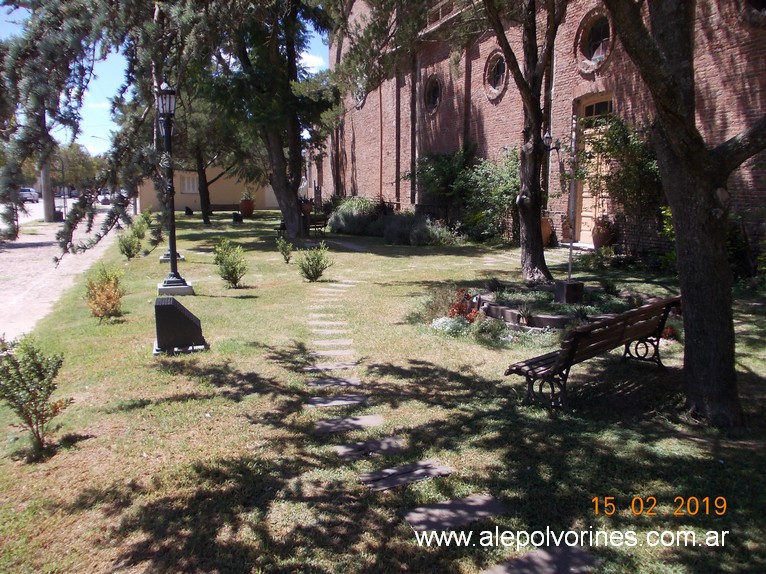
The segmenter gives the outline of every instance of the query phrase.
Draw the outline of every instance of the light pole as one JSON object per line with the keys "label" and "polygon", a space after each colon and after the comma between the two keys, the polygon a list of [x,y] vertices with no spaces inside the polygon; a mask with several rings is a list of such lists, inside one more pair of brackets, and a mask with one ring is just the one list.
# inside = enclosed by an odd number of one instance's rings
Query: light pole
{"label": "light pole", "polygon": [[160,133],[163,137],[166,155],[165,159],[166,193],[167,197],[166,206],[169,212],[169,238],[170,272],[164,281],[158,285],[158,291],[160,295],[194,295],[193,288],[178,272],[178,257],[176,245],[176,233],[174,199],[175,192],[173,180],[172,151],[172,139],[173,121],[176,104],[176,91],[164,80],[162,84],[157,90],[157,107]]}

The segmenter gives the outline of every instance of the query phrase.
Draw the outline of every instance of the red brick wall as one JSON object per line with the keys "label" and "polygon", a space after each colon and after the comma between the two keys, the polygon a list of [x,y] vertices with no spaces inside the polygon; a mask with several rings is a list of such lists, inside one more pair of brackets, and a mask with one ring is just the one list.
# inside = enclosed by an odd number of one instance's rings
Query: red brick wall
{"label": "red brick wall", "polygon": [[[353,96],[347,97],[343,128],[335,139],[333,152],[341,159],[338,188],[348,195],[357,194],[399,203],[406,208],[411,204],[411,182],[402,178],[412,170],[414,156],[426,153],[452,153],[466,143],[475,144],[478,157],[497,158],[503,147],[519,146],[523,119],[520,100],[509,72],[500,93],[490,91],[486,83],[487,63],[498,50],[494,37],[488,32],[456,57],[446,42],[428,42],[413,58],[414,68],[398,70],[399,74],[368,95],[362,106],[357,108]],[[766,27],[751,24],[742,15],[743,0],[712,0],[699,3],[696,58],[699,130],[712,146],[734,135],[766,111]],[[612,39],[609,55],[597,70],[585,64],[582,52],[583,22],[604,8],[599,0],[577,0],[570,2],[567,17],[556,40],[551,113],[552,137],[569,144],[573,113],[581,114],[585,105],[602,98],[612,98],[615,112],[639,125],[652,117],[651,99],[635,69],[616,39]],[[766,153],[744,164],[730,179],[734,209],[748,217],[754,234],[766,231],[761,229],[766,203]],[[551,153],[549,206],[558,237],[562,236],[562,215],[567,212],[568,190],[562,190],[558,175],[557,154]],[[425,110],[424,89],[430,76],[436,76],[443,86],[440,104],[434,112]],[[330,153],[322,170],[324,190],[333,189]],[[365,7],[357,1],[353,16],[363,14]],[[332,47],[331,60],[338,55],[336,47]]]}

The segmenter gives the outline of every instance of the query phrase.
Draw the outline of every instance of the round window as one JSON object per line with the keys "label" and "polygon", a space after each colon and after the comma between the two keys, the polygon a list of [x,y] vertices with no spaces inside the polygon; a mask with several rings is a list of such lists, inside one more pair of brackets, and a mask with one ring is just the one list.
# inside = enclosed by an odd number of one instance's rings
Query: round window
{"label": "round window", "polygon": [[442,92],[441,84],[436,76],[431,76],[427,81],[424,93],[424,101],[427,112],[434,112],[439,106],[441,98]]}
{"label": "round window", "polygon": [[581,73],[592,73],[600,68],[608,58],[614,44],[614,39],[611,24],[607,14],[603,9],[597,8],[586,15],[582,20],[576,36],[575,47],[575,54],[578,61],[578,67]]}

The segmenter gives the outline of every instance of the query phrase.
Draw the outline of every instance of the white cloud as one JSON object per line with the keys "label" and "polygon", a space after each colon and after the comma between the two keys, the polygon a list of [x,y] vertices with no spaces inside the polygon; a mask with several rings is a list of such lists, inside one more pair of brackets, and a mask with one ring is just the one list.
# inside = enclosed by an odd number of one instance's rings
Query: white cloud
{"label": "white cloud", "polygon": [[300,64],[304,67],[311,73],[316,73],[323,70],[327,68],[327,65],[323,57],[315,54],[303,53],[300,58]]}

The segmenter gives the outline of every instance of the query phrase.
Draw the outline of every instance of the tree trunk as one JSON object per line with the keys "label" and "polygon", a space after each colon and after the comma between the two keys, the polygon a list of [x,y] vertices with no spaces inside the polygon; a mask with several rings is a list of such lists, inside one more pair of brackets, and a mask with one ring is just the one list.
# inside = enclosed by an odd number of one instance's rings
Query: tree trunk
{"label": "tree trunk", "polygon": [[301,222],[301,213],[297,195],[298,186],[294,179],[288,176],[287,162],[284,151],[283,140],[278,128],[270,129],[263,128],[262,133],[262,139],[267,150],[270,168],[269,181],[275,194],[285,225],[286,235],[291,238],[300,238],[306,236]]}
{"label": "tree trunk", "polygon": [[210,214],[211,210],[210,205],[210,196],[208,182],[206,172],[205,163],[201,147],[196,145],[195,150],[195,157],[196,169],[198,177],[198,189],[200,200],[200,206],[204,224],[208,225],[211,223],[210,218]]}
{"label": "tree trunk", "polygon": [[683,303],[685,345],[684,370],[687,407],[692,415],[707,419],[714,426],[739,426],[744,422],[738,394],[735,365],[735,342],[732,305],[732,275],[727,256],[726,231],[728,216],[727,191],[715,183],[726,177],[677,158],[660,131],[656,130],[658,160],[665,191],[672,210],[676,236],[677,263]]}
{"label": "tree trunk", "polygon": [[554,280],[547,266],[545,260],[541,226],[542,195],[540,184],[540,179],[542,164],[541,142],[537,147],[532,137],[522,148],[520,154],[520,169],[521,189],[517,201],[519,211],[522,278],[527,282],[548,282]]}

